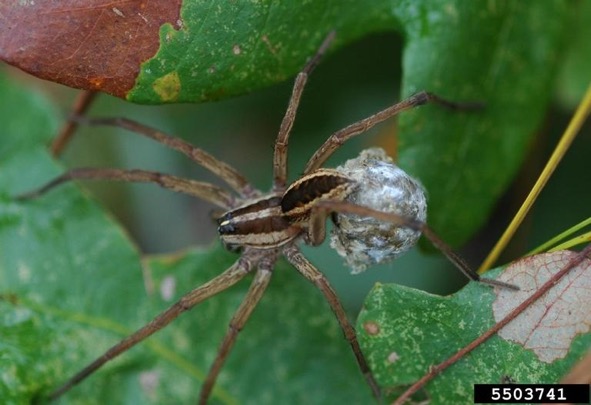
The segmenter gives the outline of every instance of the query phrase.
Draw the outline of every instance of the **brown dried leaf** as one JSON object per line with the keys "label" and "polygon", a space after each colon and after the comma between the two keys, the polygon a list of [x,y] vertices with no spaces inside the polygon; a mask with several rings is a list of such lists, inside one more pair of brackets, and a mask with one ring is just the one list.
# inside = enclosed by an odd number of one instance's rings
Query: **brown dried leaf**
{"label": "brown dried leaf", "polygon": [[11,0],[0,2],[0,26],[5,34],[0,36],[0,59],[41,78],[79,88],[103,91],[123,98],[133,86],[142,62],[154,56],[160,47],[159,31],[162,24],[170,22],[177,30],[180,26],[180,0],[128,1],[82,0],[24,1]]}
{"label": "brown dried leaf", "polygon": [[[580,265],[572,269],[552,288],[544,296],[529,307],[498,333],[502,338],[522,344],[525,348],[533,350],[540,360],[549,363],[566,356],[573,340],[577,335],[589,332],[591,324],[591,260],[585,259]],[[577,252],[561,251],[528,257],[512,264],[507,268],[502,277],[503,280],[521,286],[521,291],[501,291],[493,304],[494,321],[499,321],[520,304],[568,263]]]}

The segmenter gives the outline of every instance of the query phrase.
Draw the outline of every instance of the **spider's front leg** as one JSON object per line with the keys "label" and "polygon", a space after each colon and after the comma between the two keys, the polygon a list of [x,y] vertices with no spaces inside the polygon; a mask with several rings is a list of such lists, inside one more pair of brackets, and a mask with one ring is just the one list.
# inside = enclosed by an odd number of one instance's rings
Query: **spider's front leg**
{"label": "spider's front leg", "polygon": [[112,181],[135,182],[152,183],[166,189],[200,198],[224,209],[231,207],[234,202],[234,197],[221,188],[209,183],[182,178],[157,172],[141,170],[128,170],[109,168],[79,168],[70,170],[55,178],[39,188],[16,196],[17,200],[27,200],[37,198],[50,191],[61,184],[78,179],[85,180],[95,180]]}
{"label": "spider's front leg", "polygon": [[295,118],[301,97],[309,76],[329,47],[335,37],[335,32],[331,31],[326,37],[314,56],[308,62],[304,68],[298,74],[296,78],[286,112],[282,121],[279,132],[274,145],[273,168],[274,175],[273,188],[275,191],[285,189],[287,178],[287,154],[289,137]]}
{"label": "spider's front leg", "polygon": [[228,184],[230,187],[243,197],[252,197],[259,194],[254,188],[240,172],[230,165],[216,158],[207,152],[187,142],[182,139],[165,133],[157,129],[142,124],[136,121],[125,118],[90,118],[79,116],[73,116],[70,120],[77,123],[92,126],[110,126],[125,129],[135,134],[149,138],[167,147],[183,154],[197,164],[206,169]]}

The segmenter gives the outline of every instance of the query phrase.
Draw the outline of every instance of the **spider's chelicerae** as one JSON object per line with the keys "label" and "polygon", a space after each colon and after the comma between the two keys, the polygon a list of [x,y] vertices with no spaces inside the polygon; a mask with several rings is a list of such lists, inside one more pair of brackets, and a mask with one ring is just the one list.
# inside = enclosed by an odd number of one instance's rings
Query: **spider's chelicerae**
{"label": "spider's chelicerae", "polygon": [[[299,241],[312,245],[318,245],[324,240],[326,220],[331,215],[336,224],[335,229],[342,249],[347,250],[347,244],[360,233],[381,233],[382,238],[367,238],[377,242],[377,246],[367,246],[367,242],[353,241],[361,250],[380,249],[390,241],[377,226],[386,222],[409,231],[412,245],[421,232],[437,246],[470,279],[496,286],[511,288],[515,287],[495,280],[481,279],[429,229],[418,214],[381,211],[374,206],[363,206],[361,180],[346,169],[328,169],[320,167],[342,143],[402,111],[430,102],[435,102],[450,108],[463,108],[460,104],[452,103],[430,93],[422,92],[332,134],[309,160],[300,178],[291,184],[287,184],[287,152],[289,135],[307,78],[333,39],[331,34],[296,78],[291,97],[274,146],[273,173],[273,186],[267,194],[255,189],[238,171],[202,150],[181,140],[126,119],[77,119],[88,124],[119,126],[141,134],[183,153],[195,162],[209,170],[230,186],[237,196],[212,184],[149,171],[87,168],[70,170],[39,189],[22,196],[22,199],[36,197],[62,183],[75,179],[92,179],[155,183],[165,188],[204,199],[225,211],[218,220],[218,231],[223,244],[229,248],[242,251],[239,259],[225,271],[205,284],[195,288],[145,326],[112,347],[50,395],[54,400],[109,361],[167,325],[182,313],[235,284],[249,274],[254,273],[252,284],[231,322],[201,390],[199,401],[202,405],[207,402],[221,368],[238,335],[269,284],[276,261],[282,256],[322,292],[335,314],[360,368],[375,396],[379,398],[380,392],[357,341],[355,331],[335,293],[325,277],[300,251],[297,245]],[[377,219],[373,224],[355,223],[354,218],[367,217]],[[356,266],[364,267],[364,257],[355,259]],[[341,223],[348,220],[347,230],[341,230]],[[357,164],[363,168],[368,162]]]}

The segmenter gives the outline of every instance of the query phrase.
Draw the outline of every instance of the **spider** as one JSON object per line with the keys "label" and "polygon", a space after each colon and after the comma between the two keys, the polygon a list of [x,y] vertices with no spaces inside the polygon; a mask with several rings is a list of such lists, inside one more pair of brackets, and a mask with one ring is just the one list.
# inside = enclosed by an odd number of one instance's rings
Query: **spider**
{"label": "spider", "polygon": [[241,252],[240,257],[226,270],[208,282],[193,289],[143,327],[113,346],[49,395],[50,399],[56,399],[96,371],[106,363],[166,326],[182,313],[237,283],[249,274],[255,273],[249,290],[233,317],[200,392],[199,403],[206,404],[222,367],[240,332],[268,286],[277,260],[282,256],[301,274],[319,289],[332,309],[357,361],[359,367],[376,398],[380,398],[380,390],[361,350],[354,329],[333,289],[324,275],[302,254],[297,244],[301,241],[312,246],[319,245],[325,239],[326,221],[334,213],[368,216],[423,233],[470,279],[495,286],[511,288],[516,287],[495,280],[483,279],[473,271],[421,221],[375,210],[348,202],[347,198],[356,186],[355,181],[337,170],[320,167],[342,143],[400,112],[430,102],[434,102],[450,108],[463,108],[461,104],[450,102],[431,93],[422,92],[333,133],[310,158],[301,177],[291,184],[287,184],[287,151],[290,132],[303,91],[309,75],[328,48],[334,37],[332,32],[296,77],[291,96],[274,145],[272,189],[267,193],[257,190],[235,169],[204,151],[178,138],[173,137],[133,121],[121,118],[89,119],[78,117],[72,118],[84,124],[118,126],[145,136],[182,153],[223,180],[238,196],[212,184],[144,170],[126,170],[106,168],[86,168],[72,169],[39,188],[19,197],[25,199],[38,197],[62,183],[77,179],[111,180],[155,183],[161,187],[203,199],[225,211],[217,220],[219,236],[223,244],[231,250]]}

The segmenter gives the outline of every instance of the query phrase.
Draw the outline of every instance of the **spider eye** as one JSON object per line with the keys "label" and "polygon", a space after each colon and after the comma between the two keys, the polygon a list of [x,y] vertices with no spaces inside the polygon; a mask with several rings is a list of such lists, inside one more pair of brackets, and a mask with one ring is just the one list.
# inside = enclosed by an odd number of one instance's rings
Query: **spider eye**
{"label": "spider eye", "polygon": [[219,225],[218,230],[219,234],[222,235],[234,234],[236,231],[236,226],[228,220],[223,218],[219,220],[218,221]]}
{"label": "spider eye", "polygon": [[227,212],[229,213],[226,213],[220,217],[216,219],[218,226],[220,226],[225,222],[230,221],[228,220],[232,219],[232,215],[231,212]]}
{"label": "spider eye", "polygon": [[[413,223],[426,221],[426,202],[425,191],[420,183],[394,164],[392,159],[381,148],[373,148],[362,151],[358,157],[350,160],[335,169],[356,181],[358,185],[347,198],[348,202],[380,211],[399,215]],[[411,229],[373,218],[347,214],[333,213],[332,218],[337,226],[333,227],[330,244],[344,259],[354,274],[364,271],[370,265],[389,262],[412,247],[420,237],[420,232]]]}

